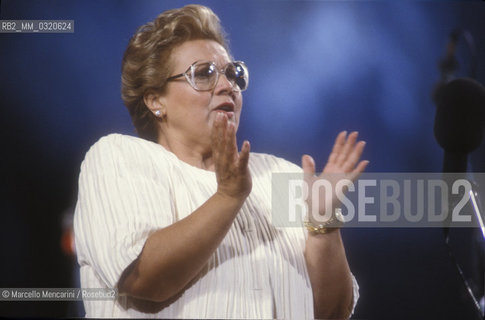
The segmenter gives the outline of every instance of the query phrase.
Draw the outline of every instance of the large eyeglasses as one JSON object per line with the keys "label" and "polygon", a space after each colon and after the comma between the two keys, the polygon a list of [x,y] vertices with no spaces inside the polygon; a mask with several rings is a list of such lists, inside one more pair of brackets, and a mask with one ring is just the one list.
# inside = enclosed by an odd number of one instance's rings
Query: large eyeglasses
{"label": "large eyeglasses", "polygon": [[193,88],[198,91],[206,91],[214,89],[218,81],[220,74],[224,74],[229,82],[231,83],[235,91],[242,91],[247,90],[249,78],[248,69],[244,62],[238,61],[231,62],[225,65],[222,69],[218,69],[215,62],[207,61],[197,61],[190,66],[184,73],[179,74],[169,77],[166,81],[171,81],[180,77],[185,76],[186,79]]}

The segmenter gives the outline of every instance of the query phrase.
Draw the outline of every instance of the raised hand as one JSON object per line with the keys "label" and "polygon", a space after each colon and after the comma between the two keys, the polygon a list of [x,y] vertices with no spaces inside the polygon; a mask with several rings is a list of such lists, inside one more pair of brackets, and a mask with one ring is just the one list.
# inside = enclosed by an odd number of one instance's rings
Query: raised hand
{"label": "raised hand", "polygon": [[[347,132],[345,131],[339,133],[336,139],[331,153],[322,173],[318,176],[315,175],[315,163],[312,157],[308,155],[302,156],[302,166],[304,173],[305,181],[308,187],[309,193],[307,199],[309,210],[309,217],[310,221],[319,220],[311,212],[316,205],[319,214],[331,218],[326,214],[326,210],[336,208],[339,204],[337,196],[337,192],[343,192],[345,188],[338,188],[338,184],[343,178],[346,181],[354,181],[365,169],[369,162],[365,160],[359,161],[365,146],[365,142],[361,141],[357,142],[358,132],[353,132],[347,136]],[[312,195],[312,188],[316,181],[323,179],[331,185],[332,192],[328,194],[328,188],[319,188],[318,199],[314,199]]]}
{"label": "raised hand", "polygon": [[251,191],[252,185],[252,181],[248,166],[250,149],[250,145],[248,141],[244,141],[240,154],[238,153],[236,137],[236,130],[234,122],[229,122],[227,116],[221,112],[216,115],[211,134],[212,148],[212,156],[214,160],[215,170],[218,185],[217,192],[221,195],[239,200],[244,201]]}

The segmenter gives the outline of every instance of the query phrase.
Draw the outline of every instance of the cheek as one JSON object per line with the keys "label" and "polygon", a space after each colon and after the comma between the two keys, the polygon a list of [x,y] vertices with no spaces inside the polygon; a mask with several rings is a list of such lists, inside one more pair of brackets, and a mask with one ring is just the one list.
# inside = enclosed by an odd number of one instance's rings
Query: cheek
{"label": "cheek", "polygon": [[196,118],[202,121],[201,117],[204,118],[204,114],[208,112],[208,106],[210,101],[210,97],[206,97],[191,89],[192,90],[184,90],[180,92],[175,96],[177,98],[170,100],[172,114],[177,117],[190,118]]}

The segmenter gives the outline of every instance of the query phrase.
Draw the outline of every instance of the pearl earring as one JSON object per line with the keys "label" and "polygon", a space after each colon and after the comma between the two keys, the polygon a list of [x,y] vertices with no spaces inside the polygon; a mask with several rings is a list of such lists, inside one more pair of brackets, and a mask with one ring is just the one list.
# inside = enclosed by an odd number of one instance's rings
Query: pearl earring
{"label": "pearl earring", "polygon": [[160,110],[156,110],[155,113],[155,115],[156,117],[160,117],[161,113]]}

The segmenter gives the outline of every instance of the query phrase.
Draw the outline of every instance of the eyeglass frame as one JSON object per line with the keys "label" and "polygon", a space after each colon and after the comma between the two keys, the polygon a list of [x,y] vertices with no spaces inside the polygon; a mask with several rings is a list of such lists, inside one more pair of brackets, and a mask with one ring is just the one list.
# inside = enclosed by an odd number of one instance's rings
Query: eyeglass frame
{"label": "eyeglass frame", "polygon": [[[231,80],[227,79],[226,73],[227,67],[232,64],[241,64],[245,68],[247,73],[248,73],[247,78],[247,84],[245,89],[241,90],[235,81],[232,87],[237,92],[242,92],[247,90],[249,81],[249,70],[247,66],[244,62],[239,60],[228,62],[223,68],[219,69],[214,61],[206,60],[198,60],[191,64],[185,72],[168,77],[166,81],[169,82],[181,77],[184,76],[187,81],[194,90],[199,91],[209,91],[214,89],[217,85],[220,76],[222,73],[231,84],[233,84]],[[195,83],[193,83],[191,75],[193,73],[192,70],[194,66],[202,63],[209,63],[215,67],[216,73],[216,79],[212,88],[206,89],[197,89]]]}

